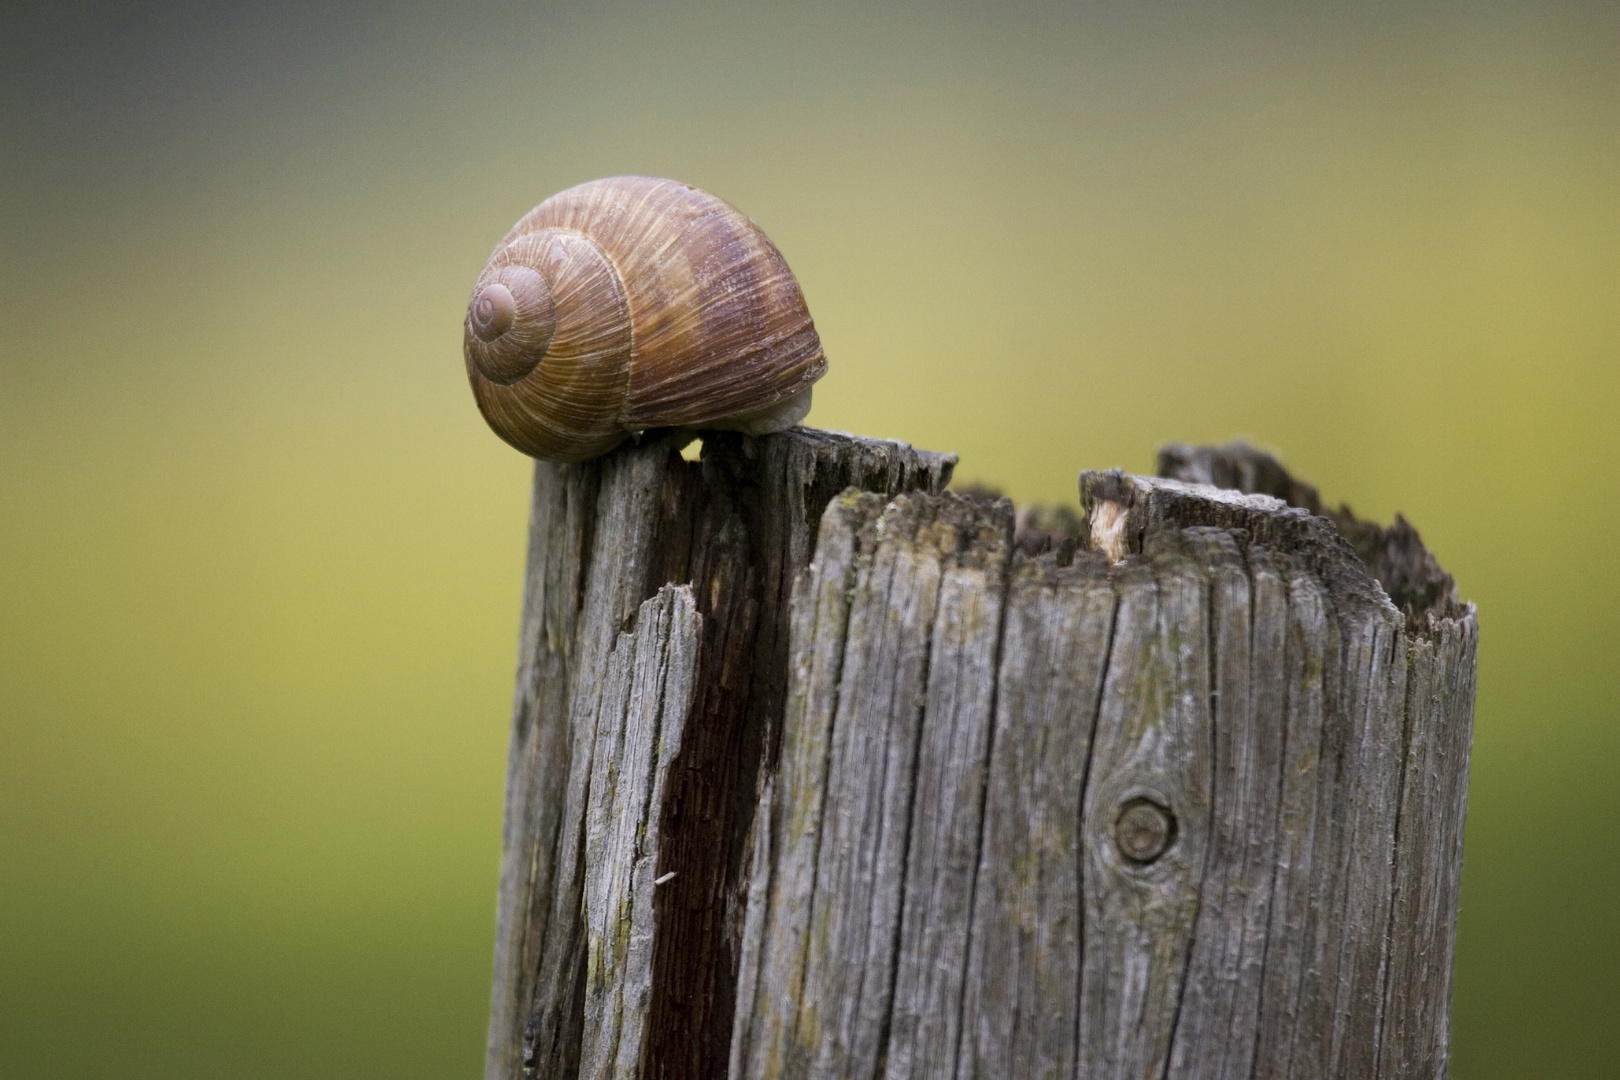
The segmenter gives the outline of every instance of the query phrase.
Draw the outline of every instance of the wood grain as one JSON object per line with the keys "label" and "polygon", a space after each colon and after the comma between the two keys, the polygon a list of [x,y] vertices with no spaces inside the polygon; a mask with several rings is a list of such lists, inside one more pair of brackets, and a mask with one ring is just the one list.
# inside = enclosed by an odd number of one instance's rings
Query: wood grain
{"label": "wood grain", "polygon": [[1017,559],[1009,581],[981,859],[979,863],[970,955],[963,1005],[963,1039],[958,1075],[983,1080],[1010,1075],[1042,1080],[1076,1075],[1081,946],[1080,818],[1092,732],[1110,644],[1116,600],[1102,557],[1084,552],[1072,565],[1063,566],[1051,555]]}
{"label": "wood grain", "polygon": [[666,587],[639,608],[634,633],[622,633],[607,659],[596,726],[595,751],[588,793],[585,850],[586,879],[583,906],[587,953],[581,1076],[596,1080],[641,1076],[652,992],[655,890],[674,881],[658,873],[661,837],[656,816],[666,797],[673,762],[681,757],[683,732],[692,712],[701,621],[689,586]]}
{"label": "wood grain", "polygon": [[1082,473],[1083,520],[1060,511],[1019,510],[992,495],[941,493],[949,463],[896,445],[797,432],[706,446],[702,467],[677,464],[666,446],[629,447],[592,466],[551,467],[537,480],[532,554],[513,742],[489,1077],[732,1077],[741,1080],[1030,1077],[1399,1078],[1444,1076],[1477,638],[1475,614],[1409,526],[1360,523],[1251,447],[1171,448],[1162,478]]}
{"label": "wood grain", "polygon": [[[1083,938],[1079,1023],[1081,1075],[1162,1076],[1169,1053],[1192,937],[1209,838],[1212,776],[1211,639],[1204,583],[1179,547],[1179,534],[1166,533],[1162,549],[1150,542],[1146,559],[1118,569],[1113,576],[1119,604],[1098,718],[1081,821]],[[1173,842],[1149,863],[1134,862],[1121,849],[1116,830],[1122,814],[1137,799],[1165,808],[1174,824]]]}
{"label": "wood grain", "polygon": [[580,465],[536,462],[507,788],[486,1078],[575,1077],[581,1072],[587,1001],[601,1005],[602,986],[588,983],[587,888],[607,888],[589,848],[593,777],[623,752],[618,741],[599,747],[603,699],[612,672],[629,660],[622,636],[640,634],[647,603],[667,584],[689,584],[698,619],[692,710],[646,815],[659,875],[676,874],[655,890],[641,1075],[713,1076],[726,1067],[744,912],[753,863],[751,828],[760,788],[774,769],[787,681],[788,603],[795,578],[812,556],[826,500],[852,484],[890,495],[913,489],[940,491],[955,459],[897,443],[802,429],[758,439],[722,434],[706,439],[702,463],[682,461],[676,444],[657,434]]}

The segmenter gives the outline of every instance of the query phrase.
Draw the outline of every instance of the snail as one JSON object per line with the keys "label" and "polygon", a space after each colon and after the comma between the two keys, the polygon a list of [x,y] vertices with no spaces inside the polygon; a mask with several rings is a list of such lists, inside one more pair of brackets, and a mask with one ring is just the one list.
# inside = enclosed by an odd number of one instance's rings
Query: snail
{"label": "snail", "polygon": [[542,459],[574,463],[602,455],[635,433],[651,428],[727,429],[757,435],[788,429],[809,412],[812,384],[826,371],[826,360],[797,282],[776,248],[750,219],[713,194],[670,180],[628,175],[593,181],[559,192],[527,213],[498,244],[474,286],[463,329],[466,368],[478,406],[495,433],[520,450]]}

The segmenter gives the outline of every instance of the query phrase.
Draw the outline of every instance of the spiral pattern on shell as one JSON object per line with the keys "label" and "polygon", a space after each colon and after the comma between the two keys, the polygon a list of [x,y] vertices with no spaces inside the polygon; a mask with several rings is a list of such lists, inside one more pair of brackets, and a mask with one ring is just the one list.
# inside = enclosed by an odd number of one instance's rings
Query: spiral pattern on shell
{"label": "spiral pattern on shell", "polygon": [[475,399],[492,428],[512,445],[536,457],[574,462],[602,454],[634,432],[653,427],[736,427],[756,433],[792,425],[808,407],[809,386],[827,370],[825,358],[797,282],[776,248],[749,218],[707,192],[677,182],[645,177],[617,177],[584,184],[552,196],[519,221],[496,248],[473,289],[464,326],[464,355]]}

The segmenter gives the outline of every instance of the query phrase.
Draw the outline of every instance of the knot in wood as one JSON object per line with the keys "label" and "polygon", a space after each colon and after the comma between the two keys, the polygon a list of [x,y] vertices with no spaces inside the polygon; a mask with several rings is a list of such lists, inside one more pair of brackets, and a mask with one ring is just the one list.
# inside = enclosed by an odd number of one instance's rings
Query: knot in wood
{"label": "knot in wood", "polygon": [[1165,807],[1145,798],[1138,798],[1126,803],[1115,821],[1115,838],[1121,853],[1130,861],[1143,864],[1152,862],[1164,853],[1175,839],[1176,824],[1174,815]]}

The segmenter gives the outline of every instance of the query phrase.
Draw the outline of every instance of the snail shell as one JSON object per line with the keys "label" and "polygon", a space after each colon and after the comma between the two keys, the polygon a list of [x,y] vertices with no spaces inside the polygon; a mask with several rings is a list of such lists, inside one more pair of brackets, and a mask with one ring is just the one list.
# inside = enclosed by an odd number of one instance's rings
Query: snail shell
{"label": "snail shell", "polygon": [[757,434],[786,429],[801,420],[810,407],[810,385],[826,371],[826,360],[797,282],[778,251],[750,219],[714,195],[674,181],[634,176],[594,180],[552,196],[522,218],[497,246],[474,286],[464,327],[464,355],[475,399],[492,429],[510,444],[534,457],[576,462],[603,454],[633,433],[651,427],[729,428]]}

